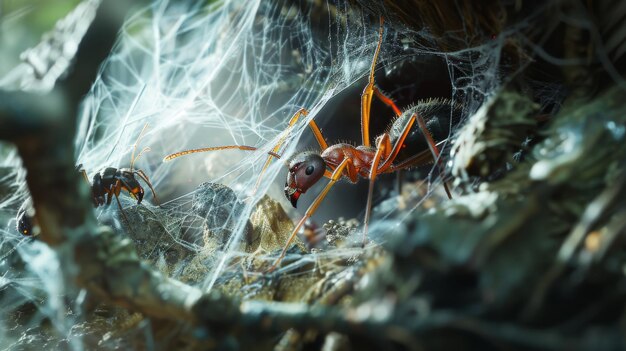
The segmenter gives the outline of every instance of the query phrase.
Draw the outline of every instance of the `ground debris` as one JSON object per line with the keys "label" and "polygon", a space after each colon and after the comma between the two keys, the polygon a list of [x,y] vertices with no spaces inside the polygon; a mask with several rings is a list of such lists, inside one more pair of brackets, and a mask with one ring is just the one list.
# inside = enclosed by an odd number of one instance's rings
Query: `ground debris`
{"label": "ground debris", "polygon": [[514,164],[519,162],[522,154],[527,152],[527,145],[536,132],[540,116],[538,115],[539,105],[535,103],[528,97],[513,91],[503,90],[486,102],[477,112],[473,114],[462,128],[454,143],[451,153],[453,160],[452,173],[457,177],[465,178],[472,176],[494,179],[496,175],[500,178],[504,172]]}
{"label": "ground debris", "polygon": [[[251,215],[242,213],[245,203],[231,187],[205,182],[175,209],[137,203],[122,194],[123,211],[111,206],[96,212],[116,230],[98,224],[72,169],[71,134],[47,140],[48,124],[36,138],[18,143],[42,221],[49,223],[41,237],[23,239],[7,234],[0,243],[0,296],[4,315],[0,337],[12,349],[38,349],[297,350],[383,349],[388,350],[625,350],[626,314],[626,140],[626,110],[623,87],[593,90],[601,93],[557,102],[561,111],[544,115],[526,84],[499,92],[473,115],[457,136],[448,168],[428,175],[428,180],[407,184],[396,196],[376,203],[369,244],[362,244],[358,220],[333,219],[320,230],[311,223],[304,241],[297,237],[278,269],[267,272],[295,226],[279,203],[267,195],[259,201]],[[504,20],[524,14],[535,3],[519,1],[500,6],[457,4],[453,2],[421,3],[422,15],[407,14],[434,33],[451,34],[432,39],[444,52],[489,37],[487,45],[500,45],[496,75],[519,69],[520,83],[532,83],[520,69],[535,59],[521,52],[532,33],[503,37]],[[369,1],[353,1],[394,22],[415,23],[398,14],[399,1],[389,1],[388,8],[368,5]],[[458,186],[452,199],[439,201],[430,183],[440,175]],[[456,85],[454,94],[471,100],[472,89],[483,89],[476,81],[492,71],[473,72],[471,86]],[[0,181],[0,198],[10,208],[19,201],[8,196],[17,180]],[[570,12],[578,2],[562,2],[570,8],[558,13],[576,25],[585,24]],[[609,53],[621,55],[619,39],[606,41]],[[293,22],[300,19],[295,6],[280,8]],[[446,54],[451,74],[462,74],[453,61],[461,56]],[[302,75],[294,75],[281,93],[305,81]],[[526,19],[518,24],[540,33],[544,28]],[[65,280],[42,279],[59,267]],[[481,21],[470,21],[483,6],[491,6]],[[616,11],[597,15],[620,19],[626,11]],[[15,219],[2,207],[0,219],[7,223]],[[591,50],[575,53],[577,57],[597,59]],[[583,66],[569,52],[565,52],[565,62]],[[15,138],[22,135],[6,127],[1,134]],[[622,84],[620,72],[612,72],[611,83]],[[32,275],[22,275],[27,267],[39,270]],[[565,28],[565,33],[580,33],[583,29]],[[453,37],[457,31],[472,41]],[[512,53],[519,53],[519,60],[511,62]],[[70,291],[76,281],[81,291]],[[216,277],[209,292],[206,283]],[[482,60],[481,54],[464,58]],[[310,60],[302,55],[300,65]]]}

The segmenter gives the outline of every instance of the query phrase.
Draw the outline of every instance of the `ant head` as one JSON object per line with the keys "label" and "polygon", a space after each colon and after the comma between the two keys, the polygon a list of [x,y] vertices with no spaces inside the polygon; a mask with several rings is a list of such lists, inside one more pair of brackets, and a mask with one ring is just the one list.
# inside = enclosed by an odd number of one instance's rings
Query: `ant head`
{"label": "ant head", "polygon": [[137,204],[139,204],[141,203],[144,196],[144,189],[140,186],[134,187],[136,188],[131,189],[131,193],[133,197],[137,199]]}
{"label": "ant head", "polygon": [[297,206],[298,199],[302,193],[304,193],[312,186],[323,177],[326,169],[326,165],[324,160],[319,154],[312,152],[304,152],[295,156],[289,163],[289,171],[284,189],[285,195],[290,201],[294,208]]}
{"label": "ant head", "polygon": [[[31,236],[33,233],[33,217],[34,213],[30,214],[28,210],[19,210],[17,217],[17,229],[22,235],[27,236]],[[35,211],[30,211],[33,212]]]}
{"label": "ant head", "polygon": [[35,210],[32,203],[32,199],[30,197],[22,204],[18,211],[16,219],[17,221],[17,229],[22,235],[27,236],[31,236],[38,235],[40,230],[37,224],[35,216]]}
{"label": "ant head", "polygon": [[120,169],[121,176],[121,180],[123,180],[124,188],[129,192],[130,196],[137,200],[137,204],[140,204],[143,199],[144,195],[144,190],[135,177],[138,172],[139,171],[127,169]]}

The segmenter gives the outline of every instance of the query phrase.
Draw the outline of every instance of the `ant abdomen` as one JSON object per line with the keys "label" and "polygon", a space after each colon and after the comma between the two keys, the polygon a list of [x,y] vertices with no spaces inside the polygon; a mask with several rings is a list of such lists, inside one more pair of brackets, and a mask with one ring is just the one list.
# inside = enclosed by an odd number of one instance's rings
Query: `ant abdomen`
{"label": "ant abdomen", "polygon": [[[449,100],[443,99],[433,99],[420,102],[404,111],[402,115],[393,122],[388,132],[390,137],[392,146],[402,133],[404,127],[411,116],[416,113],[423,118],[427,128],[436,144],[451,137],[461,118],[461,108]],[[417,123],[414,123],[397,157],[395,162],[399,163],[421,152],[429,150],[428,143]]]}

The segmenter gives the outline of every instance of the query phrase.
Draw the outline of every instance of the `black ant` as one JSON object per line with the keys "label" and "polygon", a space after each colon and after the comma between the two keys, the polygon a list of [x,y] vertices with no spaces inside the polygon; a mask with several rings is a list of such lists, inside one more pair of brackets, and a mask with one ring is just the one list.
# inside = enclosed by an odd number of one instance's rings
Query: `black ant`
{"label": "black ant", "polygon": [[16,228],[19,233],[25,236],[31,236],[35,233],[33,231],[36,226],[36,220],[34,216],[35,215],[35,211],[32,205],[32,201],[29,197],[22,205],[18,211],[16,218]]}
{"label": "black ant", "polygon": [[[361,125],[362,145],[358,146],[342,143],[328,145],[315,121],[311,120],[309,124],[322,153],[302,152],[291,159],[288,165],[289,172],[286,180],[284,194],[295,208],[299,197],[323,177],[330,178],[329,182],[306,211],[304,216],[297,224],[278,258],[269,271],[273,271],[284,257],[290,244],[296,236],[300,229],[315,212],[328,192],[337,181],[344,178],[355,184],[360,177],[369,179],[369,189],[364,222],[363,241],[366,241],[368,225],[371,214],[372,199],[375,179],[379,175],[439,161],[440,155],[439,148],[446,143],[452,127],[458,123],[458,107],[445,100],[431,100],[417,105],[403,112],[375,85],[374,78],[375,67],[382,43],[385,21],[381,18],[378,44],[374,56],[369,75],[369,80],[361,96]],[[396,118],[387,131],[375,139],[375,146],[372,146],[369,132],[370,108],[374,95],[395,112]],[[182,151],[166,156],[164,162],[187,154],[226,149],[257,150],[257,147],[234,145]],[[284,139],[284,137],[272,150],[261,172],[259,181],[272,158],[281,158],[277,153]],[[288,129],[292,127],[302,115],[307,115],[306,109],[301,109],[291,118]],[[451,197],[447,184],[444,182],[446,193]],[[418,128],[413,128],[416,123]]]}
{"label": "black ant", "polygon": [[[76,165],[76,170],[80,172],[85,180],[91,187],[93,205],[96,208],[100,206],[109,205],[114,197],[122,214],[128,223],[118,196],[122,190],[127,191],[131,197],[137,200],[137,204],[141,204],[144,196],[144,189],[134,175],[136,175],[147,183],[153,194],[154,200],[158,204],[156,193],[148,177],[145,172],[139,169],[134,169],[134,164],[144,152],[150,151],[149,147],[144,148],[135,158],[137,146],[147,127],[147,123],[142,130],[133,148],[131,159],[130,168],[118,168],[108,167],[95,174],[90,182],[86,171],[82,168],[82,164]],[[32,205],[29,198],[22,206],[18,212],[17,217],[17,230],[22,234],[28,236],[32,235],[33,229],[37,224]]]}
{"label": "black ant", "polygon": [[144,189],[135,177],[135,174],[144,181],[152,191],[154,200],[158,204],[156,193],[148,177],[145,172],[139,169],[134,169],[134,164],[144,152],[150,151],[149,147],[143,148],[135,158],[137,145],[141,139],[147,127],[147,123],[143,128],[134,145],[131,157],[130,168],[121,168],[107,167],[94,175],[90,183],[87,174],[80,164],[77,168],[91,187],[94,207],[109,205],[112,201],[113,195],[124,217],[125,217],[122,206],[119,200],[119,195],[122,190],[127,191],[131,197],[137,200],[137,205],[142,202],[144,195]]}

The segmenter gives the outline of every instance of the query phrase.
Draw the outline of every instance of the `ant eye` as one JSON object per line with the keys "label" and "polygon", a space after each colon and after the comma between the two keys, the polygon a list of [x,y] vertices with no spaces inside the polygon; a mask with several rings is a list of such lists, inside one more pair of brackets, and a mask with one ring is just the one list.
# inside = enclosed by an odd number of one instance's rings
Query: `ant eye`
{"label": "ant eye", "polygon": [[306,175],[310,175],[312,174],[314,170],[314,166],[312,165],[310,165],[306,168],[305,173]]}

